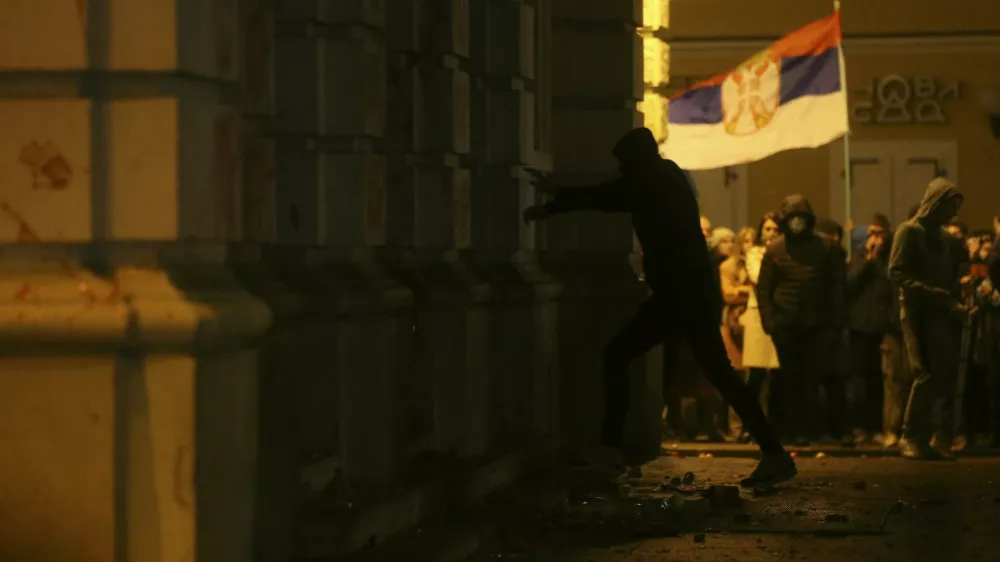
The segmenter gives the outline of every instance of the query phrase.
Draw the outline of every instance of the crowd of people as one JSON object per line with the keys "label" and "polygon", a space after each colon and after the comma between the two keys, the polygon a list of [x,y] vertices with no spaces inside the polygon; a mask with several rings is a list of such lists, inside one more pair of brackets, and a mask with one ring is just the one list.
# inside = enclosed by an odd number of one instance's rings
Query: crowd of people
{"label": "crowd of people", "polygon": [[[786,443],[802,446],[812,443],[900,447],[905,425],[908,437],[902,444],[905,453],[923,458],[946,456],[969,445],[1000,446],[1000,293],[987,276],[987,266],[1000,225],[995,219],[993,229],[973,232],[954,219],[962,200],[952,183],[940,178],[932,182],[923,201],[912,209],[909,220],[895,228],[884,214],[875,214],[865,226],[818,219],[807,200],[797,195],[787,197],[780,210],[763,215],[755,228],[731,229],[701,217],[702,230],[718,275],[718,288],[724,311],[719,322],[730,363],[743,377]],[[664,367],[678,371],[673,388],[665,389],[667,438],[706,441],[751,441],[738,419],[709,384],[699,384],[699,364],[684,354]],[[948,234],[935,248],[932,227]]]}

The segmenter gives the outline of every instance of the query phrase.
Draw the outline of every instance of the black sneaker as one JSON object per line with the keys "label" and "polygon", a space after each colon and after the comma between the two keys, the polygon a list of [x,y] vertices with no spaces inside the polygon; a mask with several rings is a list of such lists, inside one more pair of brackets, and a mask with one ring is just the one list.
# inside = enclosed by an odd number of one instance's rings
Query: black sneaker
{"label": "black sneaker", "polygon": [[741,481],[741,486],[748,488],[772,486],[781,482],[794,478],[797,474],[797,470],[794,460],[786,450],[781,452],[763,453],[759,464],[749,476]]}

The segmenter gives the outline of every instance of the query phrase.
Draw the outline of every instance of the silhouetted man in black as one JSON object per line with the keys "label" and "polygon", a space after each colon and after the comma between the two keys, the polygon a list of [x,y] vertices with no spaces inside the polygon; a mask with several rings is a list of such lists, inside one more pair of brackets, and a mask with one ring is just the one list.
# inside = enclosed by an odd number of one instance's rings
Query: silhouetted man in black
{"label": "silhouetted man in black", "polygon": [[759,404],[730,365],[720,332],[721,304],[717,286],[718,271],[713,271],[701,227],[697,202],[683,171],[673,162],[660,157],[655,139],[648,129],[640,128],[627,133],[612,150],[620,165],[621,178],[594,186],[559,190],[551,202],[526,209],[523,217],[529,222],[576,210],[630,213],[635,233],[643,249],[643,272],[652,294],[604,349],[605,405],[602,445],[620,452],[629,398],[627,372],[632,361],[661,343],[669,347],[665,355],[674,357],[677,346],[686,341],[703,367],[704,374],[732,407],[761,448],[761,462],[752,474],[742,482],[744,486],[766,485],[792,478],[797,472],[792,458],[783,448]]}
{"label": "silhouetted man in black", "polygon": [[955,460],[949,452],[934,449],[929,445],[934,429],[934,411],[942,409],[944,401],[953,397],[956,382],[959,348],[953,321],[970,313],[956,297],[960,266],[968,257],[965,247],[956,243],[944,227],[956,216],[964,198],[955,185],[943,178],[936,178],[930,182],[916,215],[899,226],[894,237],[888,265],[890,277],[900,290],[901,323],[908,360],[914,376],[904,420],[904,435],[900,445],[902,457],[919,460]]}

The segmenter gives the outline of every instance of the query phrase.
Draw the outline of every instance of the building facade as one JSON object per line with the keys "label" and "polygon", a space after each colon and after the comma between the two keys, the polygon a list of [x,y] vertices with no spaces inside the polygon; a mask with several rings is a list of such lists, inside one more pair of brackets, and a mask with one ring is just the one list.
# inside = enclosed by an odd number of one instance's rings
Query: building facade
{"label": "building facade", "polygon": [[[1000,168],[1000,143],[991,128],[989,100],[996,97],[1000,56],[1000,7],[993,3],[880,0],[876,2],[843,2],[842,19],[852,135],[850,148],[853,176],[850,213],[846,213],[843,174],[845,166],[844,146],[840,141],[819,149],[784,152],[752,165],[698,173],[702,206],[720,223],[736,227],[755,223],[762,214],[777,207],[783,195],[800,192],[809,198],[820,215],[866,222],[875,210],[887,214],[896,225],[919,200],[929,178],[943,174],[956,181],[968,198],[960,217],[973,228],[990,228],[992,216],[1000,214],[1000,194],[995,187]],[[668,30],[674,91],[729,69],[781,35],[832,12],[832,3],[826,0],[791,1],[767,0],[750,4],[736,0],[675,0],[671,6],[673,26]]]}
{"label": "building facade", "polygon": [[[571,216],[525,227],[520,210],[543,197],[530,182],[533,169],[571,185],[605,178],[617,168],[609,150],[619,135],[644,122],[638,105],[666,79],[643,80],[643,36],[667,25],[667,2],[539,0],[301,0],[187,0],[111,1],[8,0],[0,4],[0,331],[0,553],[4,559],[93,562],[155,560],[237,561],[322,557],[367,545],[421,522],[462,493],[434,478],[454,469],[502,461],[478,491],[513,477],[539,452],[593,445],[600,429],[600,346],[645,294],[629,264],[634,242],[626,217]],[[659,367],[654,356],[637,367],[631,441],[658,447]]]}

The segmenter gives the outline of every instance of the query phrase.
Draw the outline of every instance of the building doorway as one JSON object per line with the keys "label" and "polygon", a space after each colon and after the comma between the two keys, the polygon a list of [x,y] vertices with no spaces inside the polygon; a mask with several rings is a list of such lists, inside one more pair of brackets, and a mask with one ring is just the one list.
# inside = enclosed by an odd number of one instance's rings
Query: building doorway
{"label": "building doorway", "polygon": [[957,182],[958,149],[956,141],[951,140],[935,141],[863,141],[851,143],[852,178],[851,213],[845,213],[843,141],[831,145],[830,207],[832,216],[839,221],[849,218],[859,225],[865,225],[875,212],[881,212],[889,218],[894,227],[907,218],[910,209],[920,202],[929,181],[935,177],[943,176]]}

